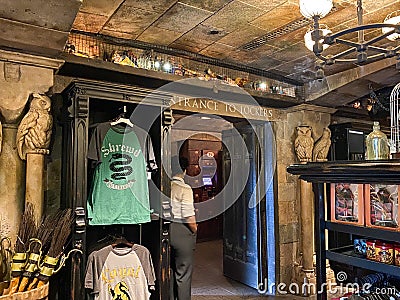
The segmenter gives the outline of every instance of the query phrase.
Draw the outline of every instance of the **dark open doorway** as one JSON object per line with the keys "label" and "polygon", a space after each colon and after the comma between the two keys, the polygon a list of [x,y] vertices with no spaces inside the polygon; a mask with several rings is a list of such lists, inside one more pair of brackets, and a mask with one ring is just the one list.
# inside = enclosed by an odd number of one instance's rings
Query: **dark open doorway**
{"label": "dark open doorway", "polygon": [[[197,213],[200,218],[195,256],[192,290],[193,299],[206,296],[253,296],[258,295],[257,287],[259,283],[273,283],[275,278],[274,200],[272,187],[265,184],[257,185],[258,180],[265,182],[268,176],[273,178],[273,172],[267,173],[264,168],[266,148],[264,138],[268,138],[264,123],[260,122],[259,126],[254,127],[241,119],[195,114],[174,113],[175,121],[172,131],[172,155],[182,154],[188,158],[190,164],[187,181],[192,186],[195,204],[200,209]],[[223,192],[228,179],[239,175],[247,176],[241,190],[233,194]],[[205,205],[221,194],[225,208],[219,213]],[[237,138],[242,140],[247,154],[238,148],[233,147]],[[249,167],[231,173],[229,169],[233,166],[238,169],[245,165]],[[256,184],[258,191],[253,194]],[[267,209],[267,201],[272,203]],[[229,153],[233,148],[236,153]],[[258,205],[251,205],[255,201]],[[238,135],[232,134],[234,130]]]}

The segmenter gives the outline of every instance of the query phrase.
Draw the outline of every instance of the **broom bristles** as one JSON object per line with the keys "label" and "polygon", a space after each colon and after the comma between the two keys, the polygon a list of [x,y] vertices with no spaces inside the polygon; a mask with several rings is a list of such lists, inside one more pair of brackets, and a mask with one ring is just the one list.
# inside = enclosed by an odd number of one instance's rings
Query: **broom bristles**
{"label": "broom bristles", "polygon": [[62,211],[62,215],[54,230],[53,236],[52,238],[50,247],[48,252],[48,256],[53,257],[58,257],[62,252],[64,248],[66,242],[71,232],[73,221],[74,223],[74,215],[72,209],[66,209]]}
{"label": "broom bristles", "polygon": [[[62,212],[63,211],[59,210],[58,211],[54,213],[43,218],[43,219],[37,231],[37,239],[41,241],[42,246],[41,248],[43,253],[46,253],[50,246],[51,241],[52,239],[52,235],[58,223],[58,222],[62,216]],[[32,252],[35,253],[39,253],[40,249],[40,245],[36,242],[32,248]]]}
{"label": "broom bristles", "polygon": [[18,232],[18,236],[15,247],[15,251],[19,253],[26,252],[26,246],[30,238],[34,237],[37,233],[37,227],[35,219],[34,210],[34,205],[28,202],[27,204],[21,220]]}

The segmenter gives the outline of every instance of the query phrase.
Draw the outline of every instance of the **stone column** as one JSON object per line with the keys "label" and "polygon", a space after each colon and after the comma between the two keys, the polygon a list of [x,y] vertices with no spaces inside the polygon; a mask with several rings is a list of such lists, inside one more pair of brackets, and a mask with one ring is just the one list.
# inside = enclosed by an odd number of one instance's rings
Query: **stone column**
{"label": "stone column", "polygon": [[40,221],[41,216],[43,215],[44,205],[44,187],[43,183],[44,177],[44,155],[36,153],[28,153],[26,160],[26,182],[25,203],[29,202],[32,203],[35,210],[35,216],[37,221]]}
{"label": "stone column", "polygon": [[[303,104],[287,110],[287,122],[293,133],[297,131],[297,135],[293,134],[292,141],[297,147],[294,151],[297,155],[299,160],[304,163],[308,161],[312,161],[312,156],[310,156],[310,151],[302,151],[302,142],[304,147],[308,145],[312,142],[310,138],[316,140],[323,134],[324,130],[330,123],[331,114],[336,110],[307,104]],[[314,195],[312,189],[312,184],[298,179],[298,185],[300,205],[300,249],[301,257],[297,260],[299,261],[298,268],[295,272],[296,276],[296,281],[301,284],[305,282],[316,283],[313,259],[315,250],[314,245]],[[299,135],[303,135],[305,139],[298,139]],[[312,131],[310,132],[308,127],[312,127]],[[305,124],[309,126],[301,126]]]}
{"label": "stone column", "polygon": [[314,208],[313,201],[314,197],[312,189],[312,184],[303,180],[300,180],[300,206],[301,214],[300,212],[301,234],[301,243],[302,261],[301,276],[307,280],[307,283],[316,283],[316,279],[314,269],[313,259],[314,253],[314,235],[313,224]]}
{"label": "stone column", "polygon": [[16,149],[16,144],[15,140],[17,131],[17,125],[13,124],[3,124],[2,141],[2,150],[0,154],[0,184],[1,188],[0,199],[0,234],[2,237],[7,236],[15,237],[20,215],[23,209],[24,197],[25,170],[23,161],[19,159]]}
{"label": "stone column", "polygon": [[0,222],[1,228],[6,228],[10,237],[14,240],[16,236],[20,219],[23,209],[25,185],[25,163],[18,157],[16,139],[18,123],[21,119],[21,115],[25,108],[30,94],[47,92],[53,84],[53,73],[62,65],[63,61],[14,52],[0,50],[0,117],[3,129],[2,151],[0,153],[0,183],[3,189],[0,195]]}

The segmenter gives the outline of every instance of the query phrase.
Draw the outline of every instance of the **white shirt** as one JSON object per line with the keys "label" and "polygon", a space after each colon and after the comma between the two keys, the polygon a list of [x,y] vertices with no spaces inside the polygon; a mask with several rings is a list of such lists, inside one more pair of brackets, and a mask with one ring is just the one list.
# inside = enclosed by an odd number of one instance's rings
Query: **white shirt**
{"label": "white shirt", "polygon": [[184,182],[183,178],[174,175],[171,185],[171,202],[173,218],[176,219],[182,219],[190,217],[195,215],[194,202],[193,197],[193,193],[192,189],[189,185]]}

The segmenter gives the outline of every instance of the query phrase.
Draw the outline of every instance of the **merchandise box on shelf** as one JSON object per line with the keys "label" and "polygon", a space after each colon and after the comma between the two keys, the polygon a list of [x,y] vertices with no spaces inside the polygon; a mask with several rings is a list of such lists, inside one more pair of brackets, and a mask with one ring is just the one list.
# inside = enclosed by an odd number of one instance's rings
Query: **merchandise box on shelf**
{"label": "merchandise box on shelf", "polygon": [[344,183],[331,183],[331,221],[346,224],[364,226],[364,199],[363,186],[362,184]]}
{"label": "merchandise box on shelf", "polygon": [[365,208],[365,214],[366,226],[369,227],[395,231],[400,231],[400,215],[398,210],[399,202],[398,196],[399,196],[400,185],[372,184],[365,184],[364,188]]}

